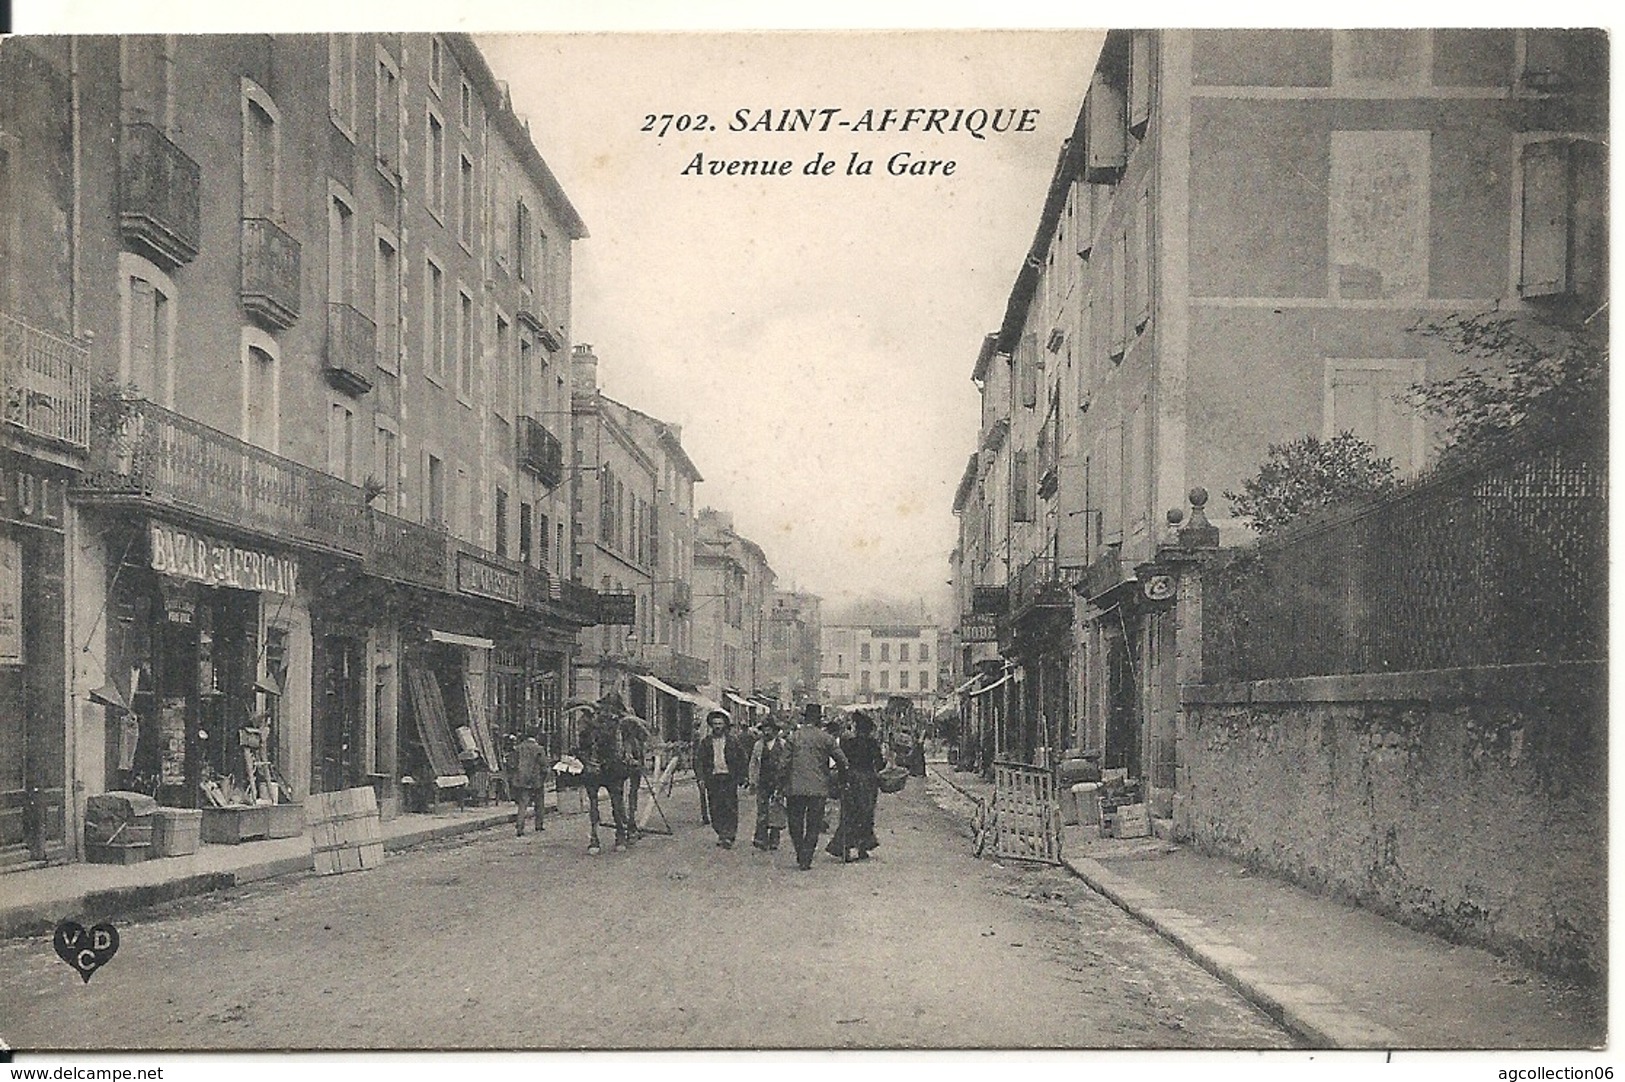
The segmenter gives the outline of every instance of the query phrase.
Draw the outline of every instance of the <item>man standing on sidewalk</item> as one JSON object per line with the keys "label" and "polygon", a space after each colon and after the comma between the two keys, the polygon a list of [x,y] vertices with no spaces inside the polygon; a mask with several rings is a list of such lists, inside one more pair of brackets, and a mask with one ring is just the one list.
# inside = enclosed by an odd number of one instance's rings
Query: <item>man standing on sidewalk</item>
{"label": "man standing on sidewalk", "polygon": [[544,752],[537,738],[535,730],[527,730],[524,738],[514,749],[511,759],[509,784],[518,807],[516,819],[516,836],[523,836],[530,805],[534,803],[535,824],[538,832],[544,830],[544,789],[546,769]]}
{"label": "man standing on sidewalk", "polygon": [[731,848],[737,835],[738,819],[738,789],[746,781],[748,769],[748,754],[740,740],[727,730],[729,716],[721,710],[714,710],[708,715],[709,734],[699,742],[695,757],[696,774],[704,780],[712,824],[721,848]]}
{"label": "man standing on sidewalk", "polygon": [[823,823],[824,806],[831,788],[832,760],[845,770],[846,759],[835,738],[821,727],[821,705],[809,702],[805,707],[802,723],[789,739],[790,757],[787,804],[788,826],[797,855],[798,867],[804,871],[811,869]]}

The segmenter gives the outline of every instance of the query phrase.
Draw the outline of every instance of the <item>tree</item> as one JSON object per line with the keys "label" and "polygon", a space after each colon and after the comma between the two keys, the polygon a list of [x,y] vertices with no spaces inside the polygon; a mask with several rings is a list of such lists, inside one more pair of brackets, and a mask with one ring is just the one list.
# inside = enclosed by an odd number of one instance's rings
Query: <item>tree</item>
{"label": "tree", "polygon": [[1479,460],[1513,446],[1578,439],[1605,441],[1607,430],[1607,326],[1601,311],[1582,321],[1566,321],[1555,313],[1537,312],[1485,313],[1417,323],[1416,333],[1442,341],[1457,354],[1495,361],[1491,366],[1473,367],[1456,376],[1423,382],[1413,388],[1421,407],[1444,421],[1445,439],[1439,458],[1441,466]]}
{"label": "tree", "polygon": [[1373,445],[1346,431],[1326,441],[1310,435],[1284,443],[1271,444],[1259,472],[1243,482],[1241,493],[1224,492],[1237,514],[1250,518],[1261,534],[1275,531],[1309,511],[1348,500],[1378,494],[1393,488],[1397,475],[1392,459],[1379,457]]}

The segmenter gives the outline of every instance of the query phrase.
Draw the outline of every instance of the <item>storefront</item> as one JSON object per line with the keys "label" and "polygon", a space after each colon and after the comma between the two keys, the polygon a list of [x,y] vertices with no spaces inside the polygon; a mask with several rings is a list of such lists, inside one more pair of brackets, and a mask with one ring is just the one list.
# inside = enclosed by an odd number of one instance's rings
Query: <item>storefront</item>
{"label": "storefront", "polygon": [[280,788],[298,794],[303,785],[288,785],[293,772],[289,749],[300,741],[288,728],[283,691],[289,690],[291,611],[299,606],[299,557],[261,544],[230,540],[153,518],[137,526],[122,523],[108,535],[109,551],[124,554],[109,566],[107,593],[107,682],[103,705],[109,705],[106,788],[148,792],[166,806],[193,808],[211,803],[204,790],[222,795],[227,803],[265,799]]}
{"label": "storefront", "polygon": [[0,452],[0,864],[59,855],[63,846],[66,742],[65,713],[64,519],[67,473],[11,452]]}

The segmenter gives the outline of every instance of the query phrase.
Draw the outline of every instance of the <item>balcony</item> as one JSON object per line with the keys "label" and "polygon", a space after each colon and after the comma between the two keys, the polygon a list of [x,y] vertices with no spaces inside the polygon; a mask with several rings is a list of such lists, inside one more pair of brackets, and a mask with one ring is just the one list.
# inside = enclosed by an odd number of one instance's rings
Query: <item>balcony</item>
{"label": "balcony", "polygon": [[74,496],[81,502],[123,505],[159,512],[181,513],[199,521],[274,537],[307,548],[360,557],[369,545],[363,490],[338,478],[280,456],[144,400],[119,398],[97,403],[94,420],[98,433],[111,433],[92,444],[88,468],[74,487]]}
{"label": "balcony", "polygon": [[1081,569],[1059,568],[1053,557],[1043,554],[1032,558],[1018,570],[1012,581],[1009,594],[1009,610],[1012,617],[1020,618],[1036,609],[1071,609],[1073,594],[1072,587],[1084,579]]}
{"label": "balcony", "polygon": [[643,663],[655,677],[671,684],[679,684],[697,687],[709,682],[709,664],[706,660],[679,653],[670,645],[656,644],[647,644],[642,647],[641,656]]}
{"label": "balcony", "polygon": [[242,268],[241,299],[245,312],[271,331],[291,327],[298,317],[301,279],[300,244],[270,220],[262,218],[245,218],[242,222]]}
{"label": "balcony", "polygon": [[356,397],[366,394],[372,388],[372,373],[375,363],[375,326],[371,320],[349,305],[330,302],[327,307],[328,319],[323,373],[330,384],[343,393]]}
{"label": "balcony", "polygon": [[0,312],[0,392],[3,396],[3,423],[34,438],[82,451],[88,447],[90,423],[90,386],[87,350],[83,344],[29,325],[5,312]]}
{"label": "balcony", "polygon": [[126,240],[137,244],[171,268],[190,262],[198,253],[200,241],[200,167],[151,123],[133,123],[124,125],[121,143],[119,204],[120,228]]}
{"label": "balcony", "polygon": [[364,566],[368,574],[394,582],[441,591],[451,589],[451,577],[449,569],[450,535],[444,528],[414,522],[380,511],[368,510],[369,537]]}
{"label": "balcony", "polygon": [[537,304],[531,302],[517,312],[517,319],[531,328],[538,336],[544,347],[552,352],[557,352],[564,348],[566,340],[562,323],[555,323],[550,320],[548,313]]}
{"label": "balcony", "polygon": [[518,457],[520,467],[533,474],[548,488],[555,488],[562,482],[564,474],[562,442],[534,417],[520,416],[518,433]]}

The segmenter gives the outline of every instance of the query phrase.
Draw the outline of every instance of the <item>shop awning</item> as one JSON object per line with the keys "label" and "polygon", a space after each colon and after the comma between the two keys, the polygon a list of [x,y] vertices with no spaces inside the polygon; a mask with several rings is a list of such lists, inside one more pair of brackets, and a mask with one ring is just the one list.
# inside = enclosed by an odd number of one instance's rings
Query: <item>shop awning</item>
{"label": "shop awning", "polygon": [[979,696],[987,693],[999,687],[1011,679],[1011,673],[1007,673],[991,684],[970,693],[971,697]]}
{"label": "shop awning", "polygon": [[492,639],[435,630],[431,630],[430,635],[432,641],[473,648],[488,649],[494,649],[494,643]]}
{"label": "shop awning", "polygon": [[701,707],[709,706],[709,701],[697,695],[678,689],[651,675],[641,674],[632,674],[638,679],[647,685],[657,690],[665,693],[679,700]]}
{"label": "shop awning", "polygon": [[750,710],[751,704],[749,700],[731,691],[724,692],[726,698],[737,705],[745,707]]}
{"label": "shop awning", "polygon": [[767,703],[752,698],[749,702],[752,708],[758,711],[772,713],[772,707]]}
{"label": "shop awning", "polygon": [[982,673],[977,673],[968,680],[954,690],[953,694],[963,694],[982,678]]}

